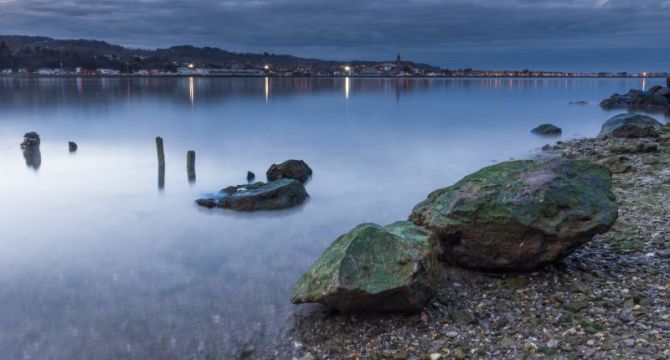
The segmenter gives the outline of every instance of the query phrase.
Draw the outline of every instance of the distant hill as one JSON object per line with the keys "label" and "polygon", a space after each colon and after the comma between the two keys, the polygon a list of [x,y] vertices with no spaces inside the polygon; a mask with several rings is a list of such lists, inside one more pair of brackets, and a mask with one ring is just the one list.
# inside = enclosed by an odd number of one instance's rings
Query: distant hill
{"label": "distant hill", "polygon": [[[194,63],[199,67],[216,68],[231,68],[252,69],[269,63],[275,68],[285,68],[290,69],[309,68],[315,71],[322,70],[331,70],[342,66],[344,62],[302,58],[289,55],[279,55],[267,53],[236,53],[213,47],[197,47],[185,45],[153,50],[128,48],[96,40],[62,40],[39,36],[0,35],[0,69],[10,68],[15,69],[24,68],[31,72],[41,68],[61,68],[72,71],[77,67],[88,69],[109,68],[124,72],[141,70],[156,69],[166,71],[174,71],[183,64]],[[437,67],[409,62],[403,62],[404,65],[423,70],[436,71]],[[370,65],[380,63],[372,61],[354,61],[348,63],[354,65],[361,64]]]}

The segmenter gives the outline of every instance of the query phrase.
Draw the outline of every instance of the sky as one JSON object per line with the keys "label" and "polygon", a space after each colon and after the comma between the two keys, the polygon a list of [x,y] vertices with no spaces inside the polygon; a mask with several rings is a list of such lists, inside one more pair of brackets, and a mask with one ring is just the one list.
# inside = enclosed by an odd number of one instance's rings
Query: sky
{"label": "sky", "polygon": [[42,35],[58,38],[92,38],[132,47],[151,48],[179,45],[213,46],[233,51],[277,53],[336,60],[391,60],[399,53],[404,59],[427,63],[451,69],[470,67],[478,69],[531,69],[593,71],[670,71],[670,0],[344,0],[0,0],[0,34]]}

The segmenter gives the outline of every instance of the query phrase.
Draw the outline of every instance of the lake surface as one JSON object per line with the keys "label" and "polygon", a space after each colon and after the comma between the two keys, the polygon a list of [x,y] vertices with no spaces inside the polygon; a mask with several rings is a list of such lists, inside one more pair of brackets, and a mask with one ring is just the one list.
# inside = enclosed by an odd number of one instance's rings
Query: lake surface
{"label": "lake surface", "polygon": [[[296,307],[289,303],[290,286],[336,237],[361,222],[387,223],[406,218],[413,206],[434,189],[449,185],[467,174],[493,162],[528,156],[544,144],[580,136],[595,136],[606,119],[621,111],[605,112],[596,104],[613,93],[642,87],[642,79],[236,79],[181,78],[177,79],[52,79],[0,78],[0,351],[0,358],[50,359],[165,358],[231,358],[253,345],[260,352],[274,345]],[[291,158],[304,159],[315,172],[306,188],[312,198],[300,208],[279,212],[245,213],[199,208],[192,202],[203,194],[246,182],[246,171],[253,171],[261,181],[268,166]],[[39,159],[24,156],[18,145],[26,131],[37,131],[42,137]],[[564,128],[562,138],[545,138],[531,135],[528,130],[547,121]],[[165,138],[166,164],[164,187],[159,184],[154,137]],[[187,181],[186,151],[196,150],[196,183]],[[70,155],[67,141],[77,141],[80,150]],[[665,80],[649,79],[643,84],[648,87]],[[568,105],[576,100],[587,100],[589,105]]]}

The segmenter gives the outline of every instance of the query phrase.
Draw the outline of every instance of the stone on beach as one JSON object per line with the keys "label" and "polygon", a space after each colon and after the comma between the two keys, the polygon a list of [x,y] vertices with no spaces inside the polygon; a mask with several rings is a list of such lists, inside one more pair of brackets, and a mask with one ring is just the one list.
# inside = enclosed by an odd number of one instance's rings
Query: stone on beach
{"label": "stone on beach", "polygon": [[542,124],[531,130],[531,132],[535,134],[546,135],[558,135],[562,133],[562,129],[552,124]]}
{"label": "stone on beach", "polygon": [[309,197],[302,183],[296,180],[290,179],[281,179],[266,183],[258,182],[253,184],[232,186],[223,189],[217,196],[195,200],[198,205],[210,208],[217,207],[231,209],[239,211],[276,210],[293,207],[301,204]]}
{"label": "stone on beach", "polygon": [[288,160],[280,164],[272,164],[266,173],[268,181],[272,181],[285,178],[297,180],[304,184],[312,175],[312,169],[302,160]]}
{"label": "stone on beach", "polygon": [[540,161],[529,160],[505,162],[485,168],[462,179],[454,185],[431,193],[426,200],[416,206],[409,219],[417,225],[429,229],[437,242],[440,255],[446,261],[467,267],[491,270],[527,270],[536,268],[564,257],[596,235],[607,231],[617,219],[617,205],[611,189],[611,173],[607,168],[590,162],[555,159]]}
{"label": "stone on beach", "polygon": [[662,127],[662,124],[650,116],[639,114],[628,113],[624,114],[620,114],[611,118],[604,123],[598,137],[601,138],[610,138],[614,137],[619,138],[630,138],[653,137],[657,137]]}
{"label": "stone on beach", "polygon": [[420,309],[433,295],[433,286],[437,270],[436,255],[429,242],[428,232],[408,222],[398,222],[390,225],[362,224],[340,237],[329,247],[309,270],[294,285],[291,297],[292,303],[319,303],[344,312],[376,312],[403,311]]}

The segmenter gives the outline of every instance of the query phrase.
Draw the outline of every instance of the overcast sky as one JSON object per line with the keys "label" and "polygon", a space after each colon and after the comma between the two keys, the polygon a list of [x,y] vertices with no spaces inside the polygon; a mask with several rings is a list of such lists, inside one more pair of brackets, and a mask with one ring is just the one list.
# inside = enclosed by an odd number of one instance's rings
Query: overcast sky
{"label": "overcast sky", "polygon": [[364,59],[376,60],[393,59],[398,52],[403,58],[451,68],[467,67],[502,69],[530,69],[670,71],[670,0],[366,0],[203,0],[195,1],[173,0],[0,0],[0,34],[42,35],[60,38],[94,38],[133,47],[152,48],[183,44],[215,46],[234,51],[271,52],[339,60]]}

